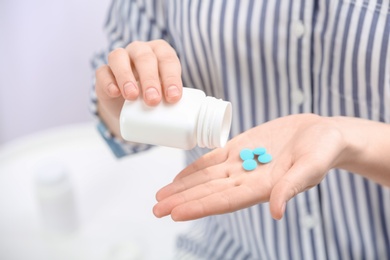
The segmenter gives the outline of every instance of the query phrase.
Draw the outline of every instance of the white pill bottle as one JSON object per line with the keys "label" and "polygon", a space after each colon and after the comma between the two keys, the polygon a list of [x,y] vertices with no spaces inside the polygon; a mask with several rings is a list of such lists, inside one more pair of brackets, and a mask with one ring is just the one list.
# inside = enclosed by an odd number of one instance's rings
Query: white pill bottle
{"label": "white pill bottle", "polygon": [[201,90],[189,88],[183,88],[183,92],[181,100],[174,104],[169,104],[164,101],[155,107],[147,106],[141,97],[134,101],[125,101],[120,114],[120,129],[122,137],[126,140],[133,142],[178,148],[186,150],[190,150],[196,146],[210,148],[223,147],[226,143],[228,139],[230,130],[232,115],[232,107],[230,102],[225,101],[208,96]]}

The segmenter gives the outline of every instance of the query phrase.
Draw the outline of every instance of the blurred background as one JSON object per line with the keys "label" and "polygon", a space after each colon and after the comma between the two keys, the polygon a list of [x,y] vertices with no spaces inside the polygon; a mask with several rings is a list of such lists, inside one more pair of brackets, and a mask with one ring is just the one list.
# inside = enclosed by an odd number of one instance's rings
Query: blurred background
{"label": "blurred background", "polygon": [[145,152],[120,159],[115,158],[96,130],[95,123],[89,111],[89,99],[94,74],[90,65],[91,56],[107,47],[103,28],[110,1],[78,0],[57,1],[39,0],[0,0],[0,259],[23,260],[27,259],[52,260],[86,259],[103,260],[157,260],[172,259],[177,235],[185,229],[189,223],[175,223],[169,218],[158,219],[153,216],[152,211],[157,190],[171,181],[184,166],[184,156],[181,150],[158,147]]}
{"label": "blurred background", "polygon": [[91,120],[88,108],[89,94],[92,84],[92,72],[89,61],[94,53],[106,47],[106,40],[103,30],[106,15],[110,1],[76,0],[58,1],[36,0],[0,0],[0,129],[0,144],[24,135],[55,126]]}

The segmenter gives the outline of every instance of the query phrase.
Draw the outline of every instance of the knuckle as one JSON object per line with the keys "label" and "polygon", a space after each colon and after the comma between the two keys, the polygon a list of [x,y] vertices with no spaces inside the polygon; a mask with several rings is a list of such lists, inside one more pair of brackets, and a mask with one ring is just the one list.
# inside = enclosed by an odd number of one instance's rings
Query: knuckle
{"label": "knuckle", "polygon": [[287,187],[290,187],[289,193],[291,198],[297,196],[302,190],[303,192],[303,188],[301,184],[291,180],[286,179],[284,180],[287,185]]}
{"label": "knuckle", "polygon": [[173,85],[171,84],[179,85],[178,82],[180,79],[178,75],[164,75],[162,79],[163,85],[166,86]]}
{"label": "knuckle", "polygon": [[160,83],[158,78],[154,76],[150,76],[146,78],[140,80],[141,86],[144,88],[151,87],[149,86],[159,87]]}
{"label": "knuckle", "polygon": [[168,52],[160,52],[162,53],[158,53],[158,57],[160,61],[161,62],[166,66],[170,66],[176,70],[181,70],[180,62],[178,58],[175,54],[172,54]]}
{"label": "knuckle", "polygon": [[180,62],[176,53],[169,45],[168,49],[167,46],[160,46],[155,49],[156,54],[159,58],[165,62],[175,63]]}
{"label": "knuckle", "polygon": [[161,45],[170,46],[168,42],[162,39],[157,39],[150,42],[152,43],[156,43],[157,45]]}
{"label": "knuckle", "polygon": [[179,59],[178,59],[176,51],[174,49],[169,43],[162,39],[158,39],[151,42],[151,46],[154,51],[159,58],[160,59],[165,60],[169,62],[178,62]]}
{"label": "knuckle", "polygon": [[170,52],[175,52],[172,46],[166,41],[162,39],[156,39],[158,40],[154,40],[149,42],[150,46],[152,46],[152,48],[157,49],[164,49],[172,51]]}
{"label": "knuckle", "polygon": [[156,56],[152,52],[141,50],[134,52],[134,54],[132,56],[133,61],[137,63],[138,62],[147,62],[156,60]]}
{"label": "knuckle", "polygon": [[122,48],[117,48],[113,50],[108,54],[108,59],[109,61],[118,57],[119,56],[123,55],[126,51]]}
{"label": "knuckle", "polygon": [[109,70],[109,66],[105,64],[99,67],[95,70],[95,75],[97,79],[107,74],[108,70]]}
{"label": "knuckle", "polygon": [[154,56],[153,52],[149,45],[145,42],[139,41],[134,41],[127,46],[127,50],[134,61],[135,60],[141,60],[145,58],[149,58]]}
{"label": "knuckle", "polygon": [[132,76],[132,72],[130,68],[129,67],[119,66],[118,67],[117,66],[113,72],[116,78],[116,80],[121,81],[126,81],[130,80]]}
{"label": "knuckle", "polygon": [[155,55],[151,50],[146,48],[141,48],[143,49],[138,49],[133,52],[132,55],[131,55],[134,62],[146,62],[152,60],[156,60],[156,56]]}
{"label": "knuckle", "polygon": [[136,41],[138,40],[134,41],[127,45],[126,49],[130,50],[132,49],[136,49],[146,44],[146,43],[142,41]]}

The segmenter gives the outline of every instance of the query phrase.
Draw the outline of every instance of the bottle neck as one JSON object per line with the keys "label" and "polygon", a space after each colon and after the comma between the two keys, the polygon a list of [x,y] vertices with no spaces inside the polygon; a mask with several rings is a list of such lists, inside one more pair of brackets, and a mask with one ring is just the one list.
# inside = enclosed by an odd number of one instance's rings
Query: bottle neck
{"label": "bottle neck", "polygon": [[199,147],[205,147],[209,148],[224,147],[228,139],[230,130],[232,114],[232,110],[231,103],[223,100],[207,96],[201,105],[198,117],[197,126],[197,143]]}

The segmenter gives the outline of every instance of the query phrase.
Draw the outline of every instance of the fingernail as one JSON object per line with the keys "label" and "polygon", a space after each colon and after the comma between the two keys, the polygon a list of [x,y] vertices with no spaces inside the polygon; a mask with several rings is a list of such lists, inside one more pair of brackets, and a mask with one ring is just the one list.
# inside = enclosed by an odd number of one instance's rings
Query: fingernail
{"label": "fingernail", "polygon": [[126,97],[133,97],[137,95],[138,95],[138,90],[134,83],[130,82],[129,82],[124,85],[124,92]]}
{"label": "fingernail", "polygon": [[180,95],[179,88],[177,86],[173,85],[168,87],[166,92],[167,96],[168,97],[172,98],[173,97],[179,96]]}
{"label": "fingernail", "polygon": [[145,93],[145,99],[149,101],[151,101],[155,100],[159,98],[159,94],[157,90],[156,89],[152,87],[153,88],[148,88]]}

